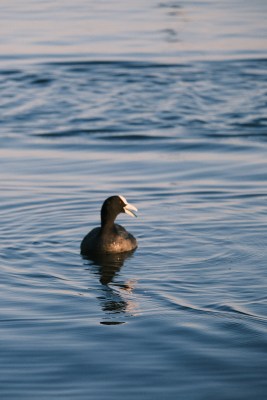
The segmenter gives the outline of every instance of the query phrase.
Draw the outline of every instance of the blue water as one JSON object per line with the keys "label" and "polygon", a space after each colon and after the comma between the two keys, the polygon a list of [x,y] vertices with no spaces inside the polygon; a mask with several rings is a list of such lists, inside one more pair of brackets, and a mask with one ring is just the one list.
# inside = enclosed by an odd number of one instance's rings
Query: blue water
{"label": "blue water", "polygon": [[[263,1],[206,1],[136,2],[132,4],[113,0],[99,2],[79,0],[74,5],[70,2],[30,2],[6,1],[1,2],[0,85],[0,216],[1,220],[0,273],[0,399],[76,399],[236,400],[264,399],[267,393],[267,295],[267,60],[266,25],[267,3]],[[138,219],[122,214],[117,220],[138,238],[139,248],[130,258],[121,256],[90,261],[80,256],[79,247],[83,236],[99,223],[99,211],[104,198],[114,194],[122,194],[139,209]]]}

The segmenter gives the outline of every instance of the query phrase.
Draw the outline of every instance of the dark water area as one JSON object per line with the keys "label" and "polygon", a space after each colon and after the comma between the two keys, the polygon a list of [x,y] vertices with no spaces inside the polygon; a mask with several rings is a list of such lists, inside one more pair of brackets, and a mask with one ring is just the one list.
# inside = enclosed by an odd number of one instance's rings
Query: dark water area
{"label": "dark water area", "polygon": [[[81,56],[82,34],[74,44],[70,37],[57,33],[54,42],[47,40],[39,44],[42,32],[29,22],[43,6],[42,30],[57,18],[48,19],[57,9],[51,4],[27,5],[21,23],[28,23],[29,32],[21,40],[25,47],[15,45],[15,35],[3,39],[0,58],[0,211],[1,259],[0,278],[0,391],[2,399],[203,399],[240,400],[266,397],[267,343],[267,112],[267,59],[260,32],[264,22],[265,2],[255,2],[255,9],[247,3],[238,15],[238,1],[232,9],[232,16],[222,33],[227,51],[216,53],[216,38],[207,53],[183,50],[199,27],[204,47],[203,19],[216,22],[228,10],[218,3],[211,13],[209,2],[173,2],[142,6],[152,13],[155,25],[163,24],[161,42],[154,34],[152,20],[147,26],[150,34],[144,35],[145,19],[140,19],[141,4],[122,8],[122,3],[113,1],[105,12],[105,2],[91,3],[95,21],[108,21],[100,41],[98,24],[94,25],[92,46],[101,43],[97,56]],[[99,224],[99,212],[103,200],[112,194],[122,194],[139,209],[138,219],[121,214],[117,220],[138,238],[139,247],[134,253],[88,259],[80,256],[80,242],[88,231]],[[75,10],[66,2],[65,16],[81,22],[88,5],[80,0]],[[116,34],[125,41],[120,48],[111,21],[119,8],[125,19]],[[178,39],[169,29],[165,17],[173,24],[173,17],[184,23]],[[235,51],[232,46],[233,26],[242,27],[246,16],[251,22],[247,30],[250,42],[241,27],[236,34]],[[6,2],[3,29],[7,32],[11,17],[10,5],[18,2]],[[64,39],[67,50],[56,56],[55,44]],[[137,54],[142,39],[144,48],[151,48],[151,55]],[[102,51],[109,41],[113,45],[108,58]],[[136,26],[136,36],[122,36]],[[124,56],[127,45],[131,55]],[[199,13],[199,25],[194,24]]]}

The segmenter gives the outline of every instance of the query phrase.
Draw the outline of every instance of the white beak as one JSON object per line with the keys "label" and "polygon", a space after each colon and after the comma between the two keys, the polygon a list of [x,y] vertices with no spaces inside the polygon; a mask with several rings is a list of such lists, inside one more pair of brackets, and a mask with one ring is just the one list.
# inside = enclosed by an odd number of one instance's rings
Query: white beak
{"label": "white beak", "polygon": [[133,217],[137,217],[137,216],[133,211],[137,212],[138,211],[136,207],[131,204],[127,203],[123,208],[124,208],[124,212]]}
{"label": "white beak", "polygon": [[123,208],[124,210],[124,212],[133,217],[137,217],[137,215],[132,211],[138,211],[136,207],[131,204],[129,204],[125,198],[126,197],[124,197],[120,195],[121,196],[119,196],[125,205]]}

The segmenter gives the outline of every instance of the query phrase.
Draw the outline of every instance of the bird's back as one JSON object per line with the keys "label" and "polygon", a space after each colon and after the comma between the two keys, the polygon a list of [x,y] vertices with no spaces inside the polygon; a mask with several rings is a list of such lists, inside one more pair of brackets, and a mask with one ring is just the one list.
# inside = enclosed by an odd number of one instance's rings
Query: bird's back
{"label": "bird's back", "polygon": [[100,253],[118,253],[130,251],[134,250],[137,246],[137,242],[135,238],[120,225],[114,223],[113,229],[106,232],[102,231],[100,227],[95,228],[86,235],[81,243],[81,254]]}

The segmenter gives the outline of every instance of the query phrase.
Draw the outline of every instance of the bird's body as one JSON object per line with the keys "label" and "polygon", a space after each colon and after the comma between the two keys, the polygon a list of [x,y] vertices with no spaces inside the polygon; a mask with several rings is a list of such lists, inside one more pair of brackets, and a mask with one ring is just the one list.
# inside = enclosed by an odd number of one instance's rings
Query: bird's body
{"label": "bird's body", "polygon": [[85,255],[87,254],[100,253],[120,253],[134,250],[137,246],[137,242],[133,235],[126,231],[126,229],[120,225],[113,223],[119,213],[126,213],[132,216],[136,215],[131,211],[138,211],[133,205],[129,204],[123,196],[112,196],[104,201],[101,211],[101,227],[93,228],[84,238],[81,243],[81,253]]}
{"label": "bird's body", "polygon": [[135,238],[129,233],[120,225],[114,224],[114,228],[106,233],[101,231],[100,227],[95,228],[86,235],[83,240],[81,244],[81,252],[84,253],[90,252],[89,253],[95,252],[98,253],[104,252],[105,253],[118,253],[126,251],[131,251],[137,247],[137,242]]}

